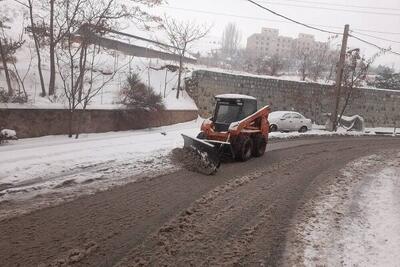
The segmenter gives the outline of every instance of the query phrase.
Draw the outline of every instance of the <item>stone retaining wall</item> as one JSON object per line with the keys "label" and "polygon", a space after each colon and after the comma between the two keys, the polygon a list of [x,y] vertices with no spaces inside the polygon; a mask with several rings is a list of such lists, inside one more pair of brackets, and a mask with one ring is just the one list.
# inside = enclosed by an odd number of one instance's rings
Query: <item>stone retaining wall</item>
{"label": "stone retaining wall", "polygon": [[[256,97],[259,101],[259,106],[264,105],[270,105],[272,110],[295,110],[302,113],[307,117],[320,124],[324,124],[327,118],[323,113],[330,113],[332,110],[334,95],[334,90],[332,86],[323,84],[292,81],[269,78],[265,78],[254,76],[248,76],[199,70],[192,73],[192,79],[187,81],[186,86],[187,90],[198,106],[200,115],[205,116],[210,116],[213,110],[215,102],[213,96],[226,93],[234,93],[250,95]],[[400,91],[388,90],[377,90],[361,88],[356,91],[356,96],[347,109],[344,115],[360,115],[364,117],[367,125],[372,127],[379,126],[393,126],[396,121],[400,121]]]}
{"label": "stone retaining wall", "polygon": [[[166,110],[157,112],[141,110],[97,110],[92,109],[84,111],[80,110],[76,111],[75,118],[80,114],[82,119],[80,132],[85,133],[96,133],[114,131],[120,131],[162,126],[185,122],[196,119],[198,115],[197,110]],[[70,111],[62,109],[0,109],[0,128],[15,129],[19,138],[36,137],[48,135],[68,134]]]}

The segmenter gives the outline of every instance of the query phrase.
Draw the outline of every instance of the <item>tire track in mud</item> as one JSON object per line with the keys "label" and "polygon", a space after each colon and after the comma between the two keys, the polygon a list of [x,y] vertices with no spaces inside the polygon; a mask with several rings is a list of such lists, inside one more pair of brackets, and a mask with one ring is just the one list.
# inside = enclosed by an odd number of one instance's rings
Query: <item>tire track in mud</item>
{"label": "tire track in mud", "polygon": [[259,265],[264,266],[277,265],[284,249],[285,237],[293,212],[302,198],[304,193],[317,177],[327,175],[353,158],[366,153],[371,149],[377,149],[378,145],[361,146],[357,147],[352,146],[348,144],[336,144],[332,147],[321,146],[313,147],[304,147],[302,155],[255,170],[244,176],[235,177],[227,183],[217,187],[199,199],[191,206],[171,221],[163,226],[148,240],[141,246],[132,251],[130,255],[117,266],[156,266],[160,265],[175,266],[184,266]]}
{"label": "tire track in mud", "polygon": [[[0,262],[13,266],[57,265],[60,261],[70,266],[122,266],[158,265],[186,266],[191,263],[196,266],[219,265],[275,265],[279,260],[293,211],[302,203],[305,191],[314,189],[316,180],[352,159],[378,149],[398,145],[398,139],[360,139],[339,138],[326,141],[293,141],[292,146],[282,143],[283,149],[269,151],[264,157],[251,160],[245,163],[225,163],[216,176],[205,176],[183,171],[118,187],[54,207],[36,211],[32,213],[0,221],[0,231],[2,235],[0,242]],[[354,147],[349,150],[342,150],[350,146]]]}

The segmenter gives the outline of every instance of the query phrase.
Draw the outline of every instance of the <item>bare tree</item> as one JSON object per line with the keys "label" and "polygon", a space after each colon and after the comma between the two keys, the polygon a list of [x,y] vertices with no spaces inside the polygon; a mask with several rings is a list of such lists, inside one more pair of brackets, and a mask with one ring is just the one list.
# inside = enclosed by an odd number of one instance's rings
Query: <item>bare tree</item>
{"label": "bare tree", "polygon": [[364,57],[360,56],[360,49],[352,49],[346,53],[346,58],[345,65],[343,71],[342,88],[341,97],[345,99],[341,109],[338,121],[340,121],[344,113],[351,102],[353,100],[359,96],[359,87],[365,82],[367,75],[369,67],[380,54],[381,52],[378,53],[369,59],[367,59]]}
{"label": "bare tree", "polygon": [[16,60],[14,56],[18,49],[23,45],[24,41],[22,39],[22,35],[18,40],[14,40],[6,36],[4,29],[9,27],[5,25],[8,20],[7,18],[0,18],[0,29],[1,33],[0,38],[0,59],[2,63],[5,75],[8,89],[8,95],[11,96],[15,93],[11,83],[10,70],[8,67],[8,62],[14,63],[15,59]]}
{"label": "bare tree", "polygon": [[[69,1],[59,0],[38,0],[34,3],[32,2],[36,0],[15,0],[29,9],[30,25],[29,29],[35,42],[35,46],[38,62],[38,70],[43,97],[47,94],[42,72],[41,64],[42,54],[41,49],[45,46],[49,47],[47,53],[42,55],[49,57],[49,72],[48,95],[54,95],[57,75],[56,70],[56,51],[59,45],[65,41],[67,34],[71,34],[71,27],[74,28],[82,20],[77,16],[82,16],[84,9],[88,8],[89,11],[98,10],[98,7],[105,7],[116,12],[113,16],[105,17],[103,22],[100,23],[101,26],[113,27],[113,21],[110,25],[102,24],[106,21],[108,23],[119,18],[125,17],[129,18],[138,25],[146,27],[148,25],[140,25],[150,21],[157,20],[157,17],[153,16],[146,11],[144,7],[151,7],[161,4],[165,0],[130,0],[128,5],[115,1],[101,0],[96,3],[90,0]],[[34,12],[33,6],[41,6],[40,12]],[[89,12],[88,18],[94,12]],[[68,9],[68,15],[66,15],[66,9]]]}
{"label": "bare tree", "polygon": [[296,48],[295,49],[295,58],[297,61],[298,70],[300,75],[301,81],[305,81],[306,79],[309,75],[309,71],[312,64],[312,52],[310,49],[302,47],[298,47]]}
{"label": "bare tree", "polygon": [[[100,52],[100,48],[96,48],[92,43],[93,37],[104,35],[109,27],[118,28],[119,20],[123,18],[133,20],[144,24],[152,22],[158,19],[152,16],[147,13],[135,8],[130,10],[125,5],[120,5],[117,0],[104,0],[100,1],[94,0],[71,0],[62,2],[57,8],[62,11],[62,20],[66,25],[67,32],[61,46],[56,49],[56,60],[64,91],[70,112],[69,125],[69,136],[72,137],[73,133],[73,122],[76,121],[75,133],[75,137],[78,138],[82,121],[81,116],[94,97],[99,94],[104,87],[113,79],[116,73],[121,69],[128,66],[129,63],[120,67],[114,61],[114,69],[104,81],[104,76],[99,70],[99,66],[103,64],[97,60],[97,56]],[[153,3],[160,3],[160,0],[147,0],[149,6]],[[76,116],[75,113],[78,108],[83,111]],[[58,17],[55,17],[55,23],[59,26]],[[137,2],[146,2],[146,0],[134,0]]]}
{"label": "bare tree", "polygon": [[11,80],[10,77],[7,63],[6,50],[3,44],[3,42],[0,37],[0,53],[1,59],[3,66],[5,74],[7,86],[8,88],[8,94],[11,95],[13,94],[13,89],[11,84]]}
{"label": "bare tree", "polygon": [[258,74],[262,75],[266,75],[277,76],[280,70],[284,67],[286,60],[279,54],[275,54],[272,56],[267,56],[263,58],[257,58],[253,60],[251,65],[256,69],[252,70],[254,71]]}
{"label": "bare tree", "polygon": [[269,72],[268,74],[272,76],[277,76],[279,71],[281,71],[285,64],[285,59],[279,54],[274,54],[274,55],[268,58],[267,60],[267,64],[269,67]]}
{"label": "bare tree", "polygon": [[[29,63],[24,74],[21,74],[16,65],[15,61],[12,62],[12,64],[18,83],[18,95],[20,95],[21,96],[23,92],[23,97],[27,100],[28,100],[28,96],[25,85],[25,81],[27,76],[30,71],[32,65],[33,59],[32,52],[29,54],[31,55]],[[22,92],[21,94],[21,90],[22,88]]]}
{"label": "bare tree", "polygon": [[205,25],[201,26],[192,21],[180,21],[170,18],[166,17],[164,23],[163,27],[170,43],[172,47],[166,48],[179,55],[179,60],[178,81],[176,97],[178,100],[180,95],[181,85],[182,73],[184,65],[184,59],[188,51],[193,43],[205,37],[209,32],[211,28]]}
{"label": "bare tree", "polygon": [[35,20],[35,16],[33,7],[34,5],[33,0],[26,0],[26,2],[21,1],[19,0],[15,0],[15,1],[24,6],[29,10],[29,18],[30,26],[28,27],[32,35],[33,40],[34,40],[36,56],[37,58],[37,65],[40,83],[41,89],[41,96],[46,96],[47,94],[45,85],[44,80],[42,68],[42,58],[40,50],[41,48],[41,43],[40,36],[44,35],[45,31],[45,26],[44,26],[42,21],[42,23],[36,23]]}
{"label": "bare tree", "polygon": [[[0,54],[3,67],[5,73],[6,81],[8,89],[8,94],[11,95],[13,94],[13,88],[12,90],[11,80],[9,74],[7,62],[8,59],[7,54],[6,48],[3,43],[4,42],[0,36]],[[0,19],[0,27],[3,33],[4,33],[4,28],[6,28],[5,22],[6,22],[9,20],[5,17],[1,18]]]}
{"label": "bare tree", "polygon": [[309,67],[309,73],[310,77],[313,81],[317,81],[319,78],[323,78],[324,77],[324,73],[329,72],[331,66],[335,64],[336,64],[336,58],[338,58],[336,51],[331,50],[329,43],[329,42],[319,46],[315,49],[313,51],[310,56],[311,60],[311,63]]}
{"label": "bare tree", "polygon": [[221,40],[221,51],[224,56],[232,58],[235,55],[239,48],[241,40],[241,34],[239,30],[236,25],[237,24],[231,23],[230,23],[225,27]]}

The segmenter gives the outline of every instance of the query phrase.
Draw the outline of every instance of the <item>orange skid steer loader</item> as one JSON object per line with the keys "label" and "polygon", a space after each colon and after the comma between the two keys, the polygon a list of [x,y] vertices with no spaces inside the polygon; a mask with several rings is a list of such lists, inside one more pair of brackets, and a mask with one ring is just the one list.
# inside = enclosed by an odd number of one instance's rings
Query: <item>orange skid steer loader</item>
{"label": "orange skid steer loader", "polygon": [[228,155],[236,160],[242,161],[246,161],[253,156],[258,157],[262,156],[265,152],[268,140],[269,128],[268,116],[270,112],[269,105],[257,110],[257,102],[256,98],[246,95],[232,94],[223,94],[215,97],[216,103],[214,113],[212,117],[204,121],[201,127],[201,131],[196,138],[191,137],[182,134],[184,141],[184,149],[189,149],[197,160],[202,161],[198,164],[203,168],[203,173],[212,174],[216,172],[220,165],[222,155]]}

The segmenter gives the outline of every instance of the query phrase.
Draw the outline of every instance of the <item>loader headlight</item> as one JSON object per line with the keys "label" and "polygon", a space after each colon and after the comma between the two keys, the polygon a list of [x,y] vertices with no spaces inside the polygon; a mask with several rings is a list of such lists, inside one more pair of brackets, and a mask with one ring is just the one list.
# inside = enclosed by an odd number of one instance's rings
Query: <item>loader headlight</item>
{"label": "loader headlight", "polygon": [[234,122],[230,124],[229,129],[230,130],[237,130],[237,129],[239,125],[239,123],[238,122]]}

